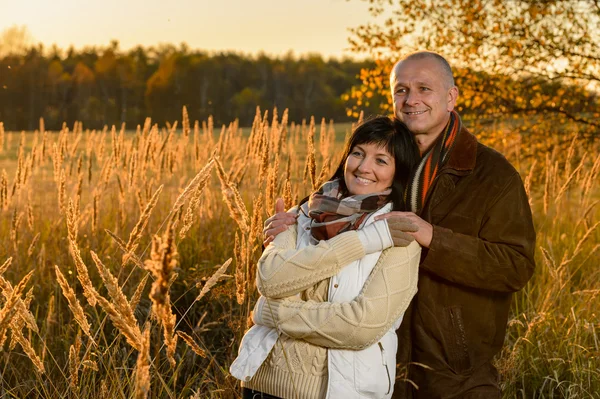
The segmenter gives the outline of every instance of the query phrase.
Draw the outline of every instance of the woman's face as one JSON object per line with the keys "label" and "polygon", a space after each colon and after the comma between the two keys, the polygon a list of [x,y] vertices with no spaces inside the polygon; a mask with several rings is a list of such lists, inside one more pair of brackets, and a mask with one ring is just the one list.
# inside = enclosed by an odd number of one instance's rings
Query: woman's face
{"label": "woman's face", "polygon": [[392,186],[395,170],[395,161],[393,156],[388,152],[386,148],[376,144],[359,144],[352,148],[345,164],[344,173],[344,178],[347,189],[351,195],[370,194],[384,191]]}

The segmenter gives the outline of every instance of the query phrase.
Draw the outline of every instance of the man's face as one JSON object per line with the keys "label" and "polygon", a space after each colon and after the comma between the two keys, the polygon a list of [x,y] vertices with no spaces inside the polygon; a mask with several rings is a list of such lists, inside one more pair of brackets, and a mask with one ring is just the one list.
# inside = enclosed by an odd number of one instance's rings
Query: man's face
{"label": "man's face", "polygon": [[450,113],[454,108],[458,94],[456,86],[449,87],[442,68],[436,60],[429,58],[423,58],[414,60],[406,60],[397,65],[391,76],[391,86],[395,116],[404,123],[414,134],[421,135],[436,136],[441,133],[448,121]]}

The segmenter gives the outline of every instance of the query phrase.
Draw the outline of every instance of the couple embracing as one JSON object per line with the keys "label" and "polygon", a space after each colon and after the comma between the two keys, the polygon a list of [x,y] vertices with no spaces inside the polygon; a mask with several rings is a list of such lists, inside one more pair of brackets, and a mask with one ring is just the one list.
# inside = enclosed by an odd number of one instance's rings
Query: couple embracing
{"label": "couple embracing", "polygon": [[[492,361],[503,345],[512,293],[522,288],[533,274],[535,234],[528,199],[518,173],[501,154],[481,144],[464,127],[454,108],[458,95],[449,63],[437,53],[417,52],[396,63],[390,76],[395,118],[373,117],[356,128],[346,144],[340,164],[329,181],[286,213],[278,203],[278,212],[265,223],[265,250],[258,263],[256,282],[261,295],[252,314],[256,325],[244,335],[238,357],[230,367],[231,374],[242,381],[242,398],[336,399],[375,398],[501,398],[498,375]],[[396,364],[404,368],[402,378],[396,378]]]}

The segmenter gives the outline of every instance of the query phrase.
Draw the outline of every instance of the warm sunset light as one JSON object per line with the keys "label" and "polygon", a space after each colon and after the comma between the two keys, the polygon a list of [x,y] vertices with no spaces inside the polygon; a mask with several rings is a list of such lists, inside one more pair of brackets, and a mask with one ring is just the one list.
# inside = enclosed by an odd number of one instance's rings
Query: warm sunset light
{"label": "warm sunset light", "polygon": [[600,0],[0,0],[0,389],[0,399],[545,399],[600,399]]}
{"label": "warm sunset light", "polygon": [[36,0],[14,1],[0,0],[0,32],[13,25],[27,26],[35,42],[41,42],[47,47],[55,44],[62,48],[106,45],[113,39],[118,40],[124,50],[138,45],[151,46],[161,43],[179,44],[185,41],[190,48],[214,51],[235,51],[254,54],[262,51],[268,54],[280,55],[292,50],[297,55],[311,52],[331,56],[352,55],[348,50],[347,28],[356,26],[367,19],[369,5],[360,1],[332,0],[304,0],[300,1],[252,0],[179,0],[172,2],[157,0],[116,0],[96,1],[60,0],[56,1]]}

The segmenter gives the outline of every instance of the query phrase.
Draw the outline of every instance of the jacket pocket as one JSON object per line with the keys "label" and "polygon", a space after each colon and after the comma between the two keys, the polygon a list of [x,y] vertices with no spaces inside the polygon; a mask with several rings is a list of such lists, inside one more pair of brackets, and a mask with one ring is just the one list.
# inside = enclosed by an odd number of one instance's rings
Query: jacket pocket
{"label": "jacket pocket", "polygon": [[449,365],[455,372],[459,374],[471,371],[472,367],[470,359],[468,344],[464,322],[462,315],[462,307],[458,306],[454,306],[446,308],[446,315],[448,323],[448,330],[447,335],[448,339],[446,340]]}
{"label": "jacket pocket", "polygon": [[388,384],[388,389],[386,393],[386,395],[390,393],[391,389],[391,379],[389,367],[386,357],[386,353],[384,348],[381,342],[377,342],[380,349],[381,354],[382,364],[384,365],[387,376]]}
{"label": "jacket pocket", "polygon": [[355,389],[361,398],[384,398],[391,390],[392,386],[390,376],[391,369],[388,368],[389,361],[386,357],[388,348],[384,349],[384,345],[380,341],[365,349],[355,352],[354,361],[354,375]]}

